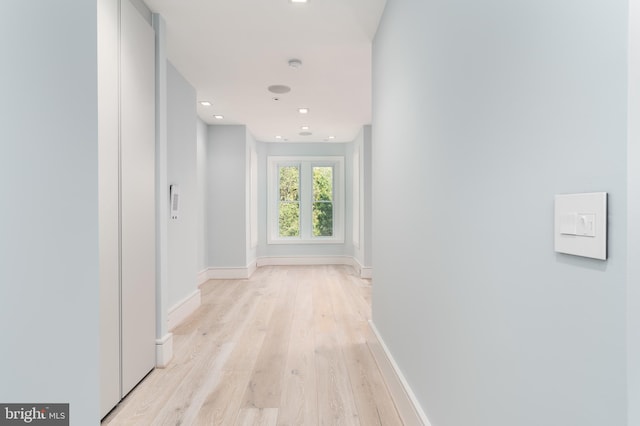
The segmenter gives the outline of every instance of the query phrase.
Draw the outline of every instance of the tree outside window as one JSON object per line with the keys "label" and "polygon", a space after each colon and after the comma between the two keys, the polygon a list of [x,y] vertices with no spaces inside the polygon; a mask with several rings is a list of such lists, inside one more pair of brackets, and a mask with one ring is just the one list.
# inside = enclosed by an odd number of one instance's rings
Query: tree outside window
{"label": "tree outside window", "polygon": [[344,157],[269,157],[269,224],[268,243],[341,243],[344,239],[344,182],[343,177]]}

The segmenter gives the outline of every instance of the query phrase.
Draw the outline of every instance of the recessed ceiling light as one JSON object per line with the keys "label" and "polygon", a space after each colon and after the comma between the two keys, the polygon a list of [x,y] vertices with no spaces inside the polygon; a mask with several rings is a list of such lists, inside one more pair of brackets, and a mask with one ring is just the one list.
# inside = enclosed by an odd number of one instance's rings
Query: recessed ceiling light
{"label": "recessed ceiling light", "polygon": [[330,136],[327,138],[331,140],[335,139],[335,136]]}
{"label": "recessed ceiling light", "polygon": [[219,119],[220,120],[224,118],[224,116],[222,115],[214,115],[215,120],[216,119]]}
{"label": "recessed ceiling light", "polygon": [[288,93],[291,89],[289,86],[283,85],[272,85],[268,87],[268,90],[273,93],[280,94]]}
{"label": "recessed ceiling light", "polygon": [[274,137],[277,139],[282,139],[282,136],[278,135]]}
{"label": "recessed ceiling light", "polygon": [[306,3],[309,1],[307,0],[290,0],[291,3]]}
{"label": "recessed ceiling light", "polygon": [[301,130],[309,130],[310,127],[307,125],[303,125],[305,126],[301,126]]}
{"label": "recessed ceiling light", "polygon": [[210,106],[212,105],[211,102],[207,101],[202,101],[199,103],[203,106]]}
{"label": "recessed ceiling light", "polygon": [[291,59],[288,61],[288,65],[292,68],[297,69],[301,67],[302,65],[302,61],[298,59],[294,58],[295,59]]}
{"label": "recessed ceiling light", "polygon": [[309,109],[307,108],[299,108],[298,110],[300,114],[305,114],[309,113]]}

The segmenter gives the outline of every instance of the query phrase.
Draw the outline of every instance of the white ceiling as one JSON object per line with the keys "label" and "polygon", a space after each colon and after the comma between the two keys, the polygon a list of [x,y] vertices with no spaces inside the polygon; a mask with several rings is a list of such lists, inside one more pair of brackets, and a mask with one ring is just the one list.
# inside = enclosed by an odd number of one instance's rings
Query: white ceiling
{"label": "white ceiling", "polygon": [[[167,47],[169,60],[196,89],[198,101],[212,101],[211,107],[198,106],[198,116],[208,124],[245,124],[258,141],[277,141],[276,134],[289,141],[323,141],[334,135],[336,141],[352,141],[363,125],[371,122],[371,44],[386,0],[311,0],[306,4],[294,4],[287,0],[144,0],[150,9],[164,16],[167,30]],[[278,96],[268,91],[267,86],[281,84],[292,87],[289,93]],[[303,66],[296,70],[288,66],[288,59],[299,58]],[[300,136],[302,125],[309,125],[312,136]],[[298,107],[308,107],[311,112],[307,116],[297,113]],[[213,118],[214,114],[224,115],[223,121]]]}

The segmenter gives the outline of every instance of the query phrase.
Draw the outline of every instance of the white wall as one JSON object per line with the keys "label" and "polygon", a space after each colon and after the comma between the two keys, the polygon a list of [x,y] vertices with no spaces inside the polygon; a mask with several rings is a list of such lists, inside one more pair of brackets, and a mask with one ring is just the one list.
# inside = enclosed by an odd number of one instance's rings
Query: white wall
{"label": "white wall", "polygon": [[[360,232],[360,211],[359,206],[360,202],[359,197],[361,172],[363,136],[363,131],[362,129],[351,143],[343,144],[345,151],[345,221],[344,249],[345,253],[353,257],[356,261],[362,265],[362,258],[363,252],[360,240],[362,236]],[[358,232],[354,234],[354,227],[358,228]],[[358,166],[353,165],[356,160],[358,161]],[[356,234],[357,236],[357,241],[353,241]],[[357,171],[358,177],[353,176]],[[358,198],[356,207],[356,195]],[[356,184],[359,188],[354,188]],[[357,214],[358,218],[354,218]]]}
{"label": "white wall", "polygon": [[179,219],[169,219],[168,228],[168,273],[169,307],[173,306],[192,294],[196,287],[198,239],[198,215],[199,198],[197,178],[197,130],[196,91],[184,78],[171,63],[167,63],[167,179],[169,185],[178,185],[180,192]]}
{"label": "white wall", "polygon": [[247,196],[246,192],[247,184],[247,143],[246,127],[242,125],[213,125],[208,127],[207,166],[207,231],[208,239],[207,244],[208,267],[219,268],[243,268],[247,266]]}
{"label": "white wall", "polygon": [[[446,426],[626,425],[626,338],[627,196],[626,192],[627,2],[623,0],[584,2],[561,1],[463,0],[458,2],[389,0],[374,43],[373,80],[374,241],[373,320],[433,425]],[[610,195],[609,261],[603,262],[553,253],[553,194],[606,190]]]}
{"label": "white wall", "polygon": [[372,198],[373,194],[372,185],[372,125],[366,125],[363,130],[362,166],[361,175],[362,195],[361,220],[362,243],[364,248],[363,259],[363,266],[371,268],[373,266],[372,255],[372,243],[373,239],[372,230]]}
{"label": "white wall", "polygon": [[628,326],[627,330],[628,342],[628,426],[640,424],[640,284],[640,263],[636,261],[640,256],[640,227],[633,219],[640,217],[640,151],[640,81],[638,77],[640,70],[640,0],[630,0],[629,5],[629,61],[628,76],[629,88],[628,157],[627,161],[628,175],[628,274],[627,278],[628,294]]}
{"label": "white wall", "polygon": [[197,172],[198,211],[197,216],[197,271],[202,272],[208,267],[207,254],[207,184],[206,186],[207,178],[207,124],[197,117],[196,132]]}
{"label": "white wall", "polygon": [[99,418],[98,301],[98,169],[96,2],[8,0],[0,3],[0,50],[3,56],[3,76],[0,80],[0,133],[0,177],[3,183],[3,207],[0,212],[0,327],[2,337],[0,355],[0,402],[69,402],[73,424],[96,424]]}
{"label": "white wall", "polygon": [[257,143],[252,135],[247,130],[246,134],[245,155],[245,193],[246,239],[246,265],[256,262],[257,252],[257,223],[257,193],[258,185],[257,178],[257,161],[255,161],[253,166],[256,167],[256,171],[252,171],[252,156],[255,155],[257,160]]}
{"label": "white wall", "polygon": [[[371,171],[372,162],[371,151],[371,125],[365,125],[354,141],[347,145],[348,154],[347,164],[352,167],[354,157],[357,153],[359,166],[357,188],[352,183],[354,172],[352,168],[347,174],[349,178],[347,186],[347,192],[358,191],[359,195],[355,198],[351,194],[348,198],[347,204],[349,211],[347,218],[347,224],[351,229],[349,235],[350,243],[347,249],[352,252],[354,257],[363,267],[371,268],[372,264],[372,232],[371,228],[372,223],[371,200],[372,196]],[[356,225],[359,229],[357,233],[358,237],[358,244],[352,243],[353,237],[353,229]],[[359,217],[356,222],[351,223],[356,213]],[[360,204],[359,208],[354,210],[356,202]]]}

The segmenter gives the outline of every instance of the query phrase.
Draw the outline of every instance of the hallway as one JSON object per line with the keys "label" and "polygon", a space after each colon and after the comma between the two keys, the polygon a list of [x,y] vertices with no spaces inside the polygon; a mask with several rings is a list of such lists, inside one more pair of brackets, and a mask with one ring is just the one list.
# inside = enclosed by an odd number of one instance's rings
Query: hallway
{"label": "hallway", "polygon": [[402,424],[374,359],[368,347],[371,283],[356,277],[350,267],[340,266],[260,267],[249,280],[211,280],[202,285],[202,307],[174,331],[174,359],[166,369],[156,369],[105,418],[103,425],[378,425],[390,426]]}

